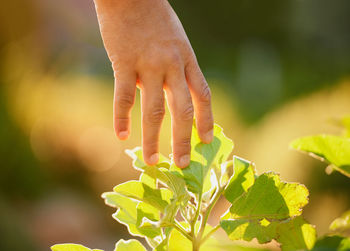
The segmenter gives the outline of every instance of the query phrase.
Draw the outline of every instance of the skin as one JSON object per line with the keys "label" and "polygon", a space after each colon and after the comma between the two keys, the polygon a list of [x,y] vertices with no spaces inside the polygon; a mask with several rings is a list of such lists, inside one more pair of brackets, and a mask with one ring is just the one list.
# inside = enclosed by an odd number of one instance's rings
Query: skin
{"label": "skin", "polygon": [[115,81],[114,106],[114,125],[117,136],[122,140],[127,139],[130,133],[130,114],[135,98],[136,86],[141,90],[142,118],[142,142],[144,159],[148,165],[156,164],[158,160],[159,133],[165,111],[164,104],[166,99],[171,114],[172,122],[172,145],[175,164],[180,167],[185,167],[189,165],[191,147],[190,143],[193,118],[195,116],[199,136],[203,143],[210,143],[213,138],[213,118],[211,108],[211,94],[207,83],[199,67],[193,50],[180,21],[167,0],[94,0],[103,42],[114,71]]}

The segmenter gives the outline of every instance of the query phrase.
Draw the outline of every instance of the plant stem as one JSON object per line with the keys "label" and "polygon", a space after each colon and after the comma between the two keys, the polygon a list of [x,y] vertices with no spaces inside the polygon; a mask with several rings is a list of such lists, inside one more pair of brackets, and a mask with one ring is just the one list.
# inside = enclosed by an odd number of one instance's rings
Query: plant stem
{"label": "plant stem", "polygon": [[221,187],[217,192],[214,197],[206,211],[204,215],[198,235],[198,239],[201,239],[203,235],[207,221],[212,210],[214,206],[215,206],[221,195],[224,190],[225,187]]}
{"label": "plant stem", "polygon": [[200,214],[202,199],[202,192],[200,192],[198,196],[197,207],[196,213],[193,219],[191,226],[191,234],[194,239],[195,237],[195,227],[196,223],[198,220]]}
{"label": "plant stem", "polygon": [[214,228],[201,239],[200,244],[202,244],[214,233],[220,228],[220,225],[218,225]]}
{"label": "plant stem", "polygon": [[193,239],[191,235],[177,222],[173,223],[172,226],[182,234],[188,239],[191,241],[193,241]]}
{"label": "plant stem", "polygon": [[192,243],[192,251],[199,251],[200,245],[201,243],[196,240],[193,240]]}

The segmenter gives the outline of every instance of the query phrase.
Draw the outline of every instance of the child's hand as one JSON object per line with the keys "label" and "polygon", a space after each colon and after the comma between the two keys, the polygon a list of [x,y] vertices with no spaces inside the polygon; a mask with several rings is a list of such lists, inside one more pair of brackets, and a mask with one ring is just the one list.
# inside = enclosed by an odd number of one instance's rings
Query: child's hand
{"label": "child's hand", "polygon": [[176,165],[182,167],[188,166],[190,159],[190,142],[193,119],[193,113],[195,113],[197,127],[200,138],[204,143],[209,143],[213,137],[213,120],[211,108],[211,96],[209,88],[197,62],[189,41],[179,20],[169,4],[166,0],[95,0],[96,8],[102,36],[106,50],[111,61],[115,75],[114,120],[116,133],[120,139],[125,139],[129,136],[130,128],[130,110],[134,103],[136,85],[140,86],[142,99],[142,113],[143,147],[144,159],[149,164],[155,164],[158,160],[158,154],[159,132],[164,113],[164,88],[172,119],[172,128],[173,150]]}

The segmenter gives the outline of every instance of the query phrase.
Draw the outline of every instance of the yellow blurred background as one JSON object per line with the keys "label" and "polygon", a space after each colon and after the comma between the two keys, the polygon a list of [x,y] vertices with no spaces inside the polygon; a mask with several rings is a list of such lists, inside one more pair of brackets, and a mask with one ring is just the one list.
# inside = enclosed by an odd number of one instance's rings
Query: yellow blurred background
{"label": "yellow blurred background", "polygon": [[[130,160],[123,151],[141,144],[139,95],[132,113],[132,134],[128,141],[118,141],[114,134],[112,123],[113,82],[111,69],[100,38],[92,1],[13,0],[2,3],[0,11],[0,140],[0,250],[47,250],[50,245],[63,242],[81,243],[91,247],[111,250],[118,239],[128,237],[126,229],[111,218],[113,210],[104,206],[100,193],[111,190],[118,183],[137,177],[138,173],[132,169]],[[346,29],[350,24],[350,4],[346,0],[334,3],[311,1],[305,3],[290,1],[272,1],[263,5],[259,2],[225,1],[212,8],[209,1],[194,1],[190,3],[184,0],[171,2],[184,24],[212,90],[215,121],[223,127],[226,135],[235,141],[234,154],[253,161],[259,173],[271,170],[280,173],[284,180],[305,183],[310,191],[310,202],[305,211],[306,219],[317,226],[319,235],[327,232],[329,223],[350,206],[350,180],[336,173],[328,175],[323,171],[326,165],[289,149],[288,145],[294,138],[311,134],[326,133],[342,134],[342,129],[335,121],[350,113],[350,36]],[[167,112],[161,135],[161,153],[170,155],[170,118]],[[210,221],[213,225],[218,221],[219,215],[227,209],[226,203],[221,201]]]}

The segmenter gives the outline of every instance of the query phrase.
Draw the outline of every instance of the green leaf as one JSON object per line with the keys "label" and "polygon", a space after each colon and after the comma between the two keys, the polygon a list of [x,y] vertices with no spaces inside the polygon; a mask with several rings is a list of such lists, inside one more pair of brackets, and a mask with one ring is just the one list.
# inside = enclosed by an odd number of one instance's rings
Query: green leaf
{"label": "green leaf", "polygon": [[317,241],[312,251],[349,251],[350,249],[350,238],[340,236],[334,235],[336,236],[326,236]]}
{"label": "green leaf", "polygon": [[254,168],[249,161],[247,161],[236,156],[234,156],[233,161],[234,174],[229,181],[229,182],[225,189],[224,194],[227,200],[231,202],[232,204],[236,200],[242,195],[247,192],[250,187],[254,184],[255,180],[255,172]]}
{"label": "green leaf", "polygon": [[[132,150],[128,150],[124,151],[133,159],[133,167],[138,170],[143,171],[149,167],[151,167],[150,166],[146,164],[143,158],[142,149],[141,147],[136,147]],[[165,155],[159,154],[159,160],[157,164],[155,165],[154,166],[158,168],[164,168],[169,169],[170,165],[170,164],[169,160],[164,156]]]}
{"label": "green leaf", "polygon": [[183,169],[178,168],[174,165],[172,165],[171,170],[177,172],[178,176],[184,179],[186,183],[188,190],[196,194],[202,193],[204,182],[205,179],[208,173],[209,167],[205,167],[200,163],[195,161],[191,161],[189,166]]}
{"label": "green leaf", "polygon": [[148,203],[149,204],[162,211],[168,206],[173,195],[171,191],[165,188],[155,189],[139,181],[130,181],[120,184],[114,188],[114,191],[124,196]]}
{"label": "green leaf", "polygon": [[[295,183],[289,183],[281,181],[279,175],[272,173],[264,173],[256,178],[254,168],[249,162],[234,156],[234,174],[231,178],[224,192],[225,197],[232,203],[230,210],[221,219],[220,225],[225,231],[231,240],[241,240],[250,241],[255,238],[261,243],[265,243],[269,242],[273,239],[278,239],[280,235],[280,231],[287,227],[285,222],[294,222],[291,218],[301,215],[302,209],[308,202],[308,191],[305,186]],[[301,230],[304,225],[300,225],[295,231]]]}
{"label": "green leaf", "polygon": [[211,171],[206,177],[204,181],[203,190],[203,194],[202,199],[203,201],[208,203],[216,190],[217,190],[219,186],[218,181],[217,181],[215,172]]}
{"label": "green leaf", "polygon": [[250,241],[255,238],[257,239],[259,243],[265,243],[269,242],[276,237],[276,230],[277,222],[269,222],[265,219],[261,221],[257,220],[252,220],[242,219],[234,220],[224,220],[220,222],[220,226],[224,229],[228,236],[232,240],[241,240]]}
{"label": "green leaf", "polygon": [[210,144],[206,144],[201,142],[199,136],[195,127],[193,127],[191,141],[192,154],[191,159],[195,161],[199,162],[205,166],[209,166],[213,163],[215,165],[219,168],[221,164],[227,160],[232,151],[234,146],[232,140],[226,137],[222,129],[219,125],[215,124],[213,129],[214,139]]}
{"label": "green leaf", "polygon": [[125,241],[126,240],[120,239],[116,244],[114,251],[147,251],[145,247],[138,241],[134,239],[129,240]]}
{"label": "green leaf", "polygon": [[153,207],[145,203],[136,201],[114,192],[103,193],[102,197],[104,198],[107,205],[118,208],[117,212],[113,216],[117,221],[127,226],[130,233],[137,236],[146,236],[152,238],[161,234],[160,229],[149,223],[149,221],[155,221],[159,220],[159,211]]}
{"label": "green leaf", "polygon": [[149,186],[150,187],[155,189],[157,184],[156,183],[156,179],[150,176],[145,173],[141,173],[140,178],[139,176],[139,180],[140,182],[145,184]]}
{"label": "green leaf", "polygon": [[282,250],[292,250],[311,249],[315,243],[316,237],[316,232],[313,226],[308,223],[300,217],[295,218],[285,221],[277,221],[269,222],[268,220],[264,219],[260,221],[256,220],[225,220],[221,221],[220,225],[228,235],[231,240],[241,240],[250,241],[255,238],[257,239],[259,243],[265,243],[269,242],[273,239],[276,239],[282,246]]}
{"label": "green leaf", "polygon": [[[164,156],[160,155],[160,160],[157,165],[149,166],[144,162],[142,155],[142,151],[140,147],[136,147],[135,149],[126,151],[129,156],[133,159],[133,164],[135,169],[143,171],[143,175],[145,175],[155,180],[159,180],[171,190],[174,194],[174,198],[177,202],[180,201],[186,203],[189,198],[188,194],[185,187],[185,181],[177,175],[172,172],[168,170],[170,166],[169,162]],[[142,182],[146,184],[148,183]]]}
{"label": "green leaf", "polygon": [[117,193],[111,192],[107,192],[102,194],[102,198],[105,199],[105,203],[110,206],[113,207],[118,208],[118,210],[115,216],[119,215],[117,219],[126,224],[136,224],[137,216],[137,202],[121,195]]}
{"label": "green leaf", "polygon": [[311,153],[322,158],[332,164],[334,169],[349,177],[350,177],[350,138],[341,137],[337,136],[329,135],[318,135],[316,136],[311,136],[297,139],[291,143],[291,147],[295,148],[295,149]]}
{"label": "green leaf", "polygon": [[103,251],[99,249],[93,249],[93,250],[86,247],[82,245],[76,244],[57,244],[51,247],[51,249],[53,251]]}
{"label": "green leaf", "polygon": [[279,176],[273,173],[264,173],[257,178],[253,186],[248,191],[248,192],[238,198],[230,209],[231,217],[235,219],[258,219],[260,220],[264,218],[269,219],[286,219],[290,217],[299,216],[302,212],[301,208],[308,203],[308,191],[305,186],[295,183],[290,183],[282,182]]}
{"label": "green leaf", "polygon": [[210,189],[211,185],[207,185],[204,190],[205,181],[210,182],[210,178],[208,178],[210,168],[213,163],[217,173],[222,170],[221,169],[220,165],[227,160],[228,156],[231,154],[233,147],[232,141],[225,136],[221,127],[217,125],[214,125],[214,137],[213,141],[209,144],[205,144],[200,141],[196,128],[194,127],[192,131],[191,144],[191,161],[189,166],[183,169],[176,167],[174,163],[169,170],[177,172],[179,176],[183,178],[187,184],[188,190],[196,194],[202,194]]}
{"label": "green leaf", "polygon": [[301,217],[297,217],[288,221],[277,226],[277,230],[278,236],[277,241],[281,244],[282,250],[303,250],[307,249],[308,250],[312,249],[316,241],[316,232],[315,227],[309,224]]}
{"label": "green leaf", "polygon": [[349,210],[344,213],[343,213],[341,217],[337,218],[332,222],[330,226],[330,230],[340,233],[345,232],[350,230],[350,210]]}
{"label": "green leaf", "polygon": [[168,240],[166,239],[164,239],[157,247],[152,250],[154,251],[168,251]]}
{"label": "green leaf", "polygon": [[161,235],[161,230],[159,226],[158,222],[160,219],[160,214],[158,210],[152,206],[143,202],[140,202],[137,206],[137,215],[136,224],[138,231],[139,231],[144,235],[151,238],[154,238]]}
{"label": "green leaf", "polygon": [[[168,170],[170,165],[168,159],[161,155],[159,163],[157,165],[149,166],[144,162],[141,148],[138,147],[134,149],[126,151],[129,156],[133,158],[133,164],[136,170],[140,170],[143,172],[139,180],[142,185],[136,185],[132,191],[129,187],[123,188],[121,193],[134,199],[140,200],[149,203],[162,211],[163,215],[159,223],[161,226],[170,225],[174,220],[174,218],[178,211],[179,207],[185,207],[190,197],[186,189],[185,181],[176,174]],[[156,189],[157,180],[170,189],[171,193],[165,188]],[[160,202],[159,201],[162,195],[165,195]],[[160,190],[161,196],[158,195]],[[149,188],[153,188],[152,192]],[[146,191],[145,195],[142,191]],[[163,202],[166,201],[166,204]]]}

